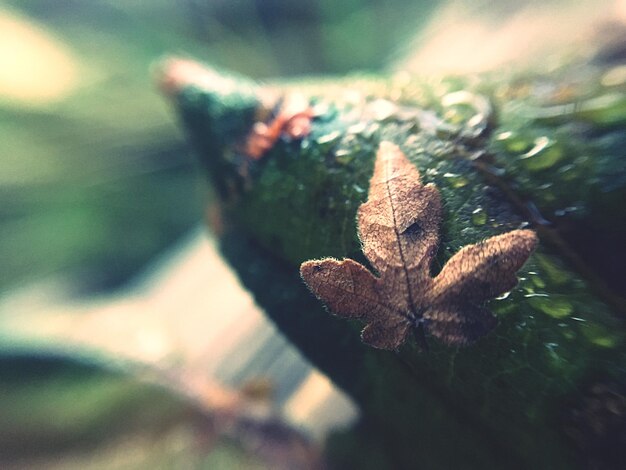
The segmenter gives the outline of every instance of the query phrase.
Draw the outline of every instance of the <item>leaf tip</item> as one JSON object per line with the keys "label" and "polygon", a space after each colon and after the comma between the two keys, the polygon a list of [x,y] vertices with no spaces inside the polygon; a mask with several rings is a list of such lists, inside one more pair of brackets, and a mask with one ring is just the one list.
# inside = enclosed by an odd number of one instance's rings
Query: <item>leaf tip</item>
{"label": "leaf tip", "polygon": [[300,267],[300,276],[309,289],[320,299],[320,287],[323,283],[327,282],[329,277],[333,276],[333,272],[337,270],[341,262],[333,258],[325,258],[321,259],[314,259],[303,262]]}
{"label": "leaf tip", "polygon": [[408,161],[405,155],[402,151],[399,146],[395,144],[390,141],[382,141],[379,145],[376,157],[377,162],[383,162],[389,160],[399,160]]}
{"label": "leaf tip", "polygon": [[530,250],[534,250],[538,244],[539,240],[537,235],[535,231],[526,229],[515,230],[520,240],[524,242],[524,244],[528,246]]}
{"label": "leaf tip", "polygon": [[325,258],[321,259],[316,259],[308,260],[304,262],[300,265],[300,275],[304,278],[311,275],[324,271],[326,267],[330,264],[335,264],[339,261],[332,258]]}
{"label": "leaf tip", "polygon": [[518,229],[507,233],[501,236],[508,238],[507,240],[520,254],[520,258],[524,257],[523,261],[524,263],[536,248],[539,242],[538,237],[534,230],[525,229]]}

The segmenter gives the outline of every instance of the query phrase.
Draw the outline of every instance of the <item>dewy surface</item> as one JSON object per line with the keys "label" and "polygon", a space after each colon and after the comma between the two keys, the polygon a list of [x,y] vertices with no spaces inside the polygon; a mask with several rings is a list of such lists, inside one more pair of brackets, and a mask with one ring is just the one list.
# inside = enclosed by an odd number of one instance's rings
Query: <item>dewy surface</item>
{"label": "dewy surface", "polygon": [[[584,210],[567,220],[576,227],[594,222],[599,229],[587,234],[587,240],[604,240],[620,257],[623,249],[611,242],[604,228],[616,220],[613,235],[623,229],[618,202],[625,186],[618,177],[602,170],[610,159],[618,164],[622,155],[615,143],[615,120],[611,128],[591,122],[594,132],[584,134],[573,124],[566,145],[575,149],[532,169],[539,177],[525,179],[521,166],[543,150],[513,161],[508,152],[524,152],[509,127],[563,141],[563,125],[536,119],[529,110],[541,105],[532,85],[548,80],[545,76],[458,78],[425,80],[403,74],[384,78],[355,76],[337,81],[273,87],[287,94],[295,88],[306,95],[315,111],[309,134],[300,140],[279,139],[258,162],[250,162],[235,151],[237,142],[215,144],[213,101],[223,102],[213,90],[189,84],[176,92],[179,109],[215,182],[227,189],[221,211],[231,228],[222,236],[222,250],[260,305],[297,347],[358,402],[367,418],[361,433],[336,443],[344,451],[359,449],[363,463],[373,459],[392,459],[390,464],[431,468],[575,468],[592,459],[612,459],[615,454],[598,454],[593,442],[613,442],[623,431],[601,416],[591,416],[586,410],[598,386],[618,396],[624,395],[624,329],[619,308],[569,254],[578,253],[584,267],[589,265],[587,255],[544,208],[569,206],[574,196],[573,188],[590,197]],[[331,317],[303,286],[297,268],[305,260],[324,257],[351,258],[366,266],[355,228],[357,209],[366,199],[376,151],[384,140],[398,146],[420,173],[423,184],[435,183],[443,202],[439,247],[431,271],[435,276],[456,252],[481,240],[532,225],[543,242],[519,272],[519,285],[486,305],[498,318],[498,326],[486,337],[462,351],[432,342],[426,355],[410,340],[395,354],[364,347],[359,339],[360,326]],[[584,161],[585,171],[578,171],[580,151],[603,145],[606,151]],[[238,121],[243,136],[254,123],[253,117]],[[561,80],[569,75],[567,69],[554,71],[549,80]],[[492,94],[493,113],[484,107],[484,93]],[[589,81],[599,80],[603,71],[591,73]],[[595,435],[591,430],[602,424],[603,434]],[[607,281],[604,271],[595,270],[601,280]],[[549,231],[544,222],[545,217],[554,222]],[[387,439],[374,439],[383,429]],[[539,187],[545,177],[552,185]]]}
{"label": "dewy surface", "polygon": [[362,265],[350,259],[340,261],[330,258],[304,262],[299,269],[302,277],[314,294],[340,316],[365,320],[367,324],[361,335],[365,343],[381,349],[395,349],[403,344],[410,329],[423,329],[448,345],[468,345],[488,333],[496,324],[496,318],[480,303],[507,292],[517,284],[516,272],[528,258],[536,244],[536,235],[530,230],[515,230],[464,248],[454,255],[435,278],[431,277],[430,268],[437,250],[441,217],[441,201],[435,185],[421,185],[419,173],[397,146],[389,142],[380,142],[367,202],[360,206],[357,221],[364,254],[377,272],[376,277]]}

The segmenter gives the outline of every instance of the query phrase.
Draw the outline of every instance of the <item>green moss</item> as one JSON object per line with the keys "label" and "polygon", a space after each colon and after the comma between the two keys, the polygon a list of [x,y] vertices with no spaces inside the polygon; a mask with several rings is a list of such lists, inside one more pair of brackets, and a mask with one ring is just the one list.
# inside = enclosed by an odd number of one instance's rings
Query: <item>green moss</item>
{"label": "green moss", "polygon": [[624,336],[623,331],[617,330],[612,330],[602,323],[591,322],[583,325],[581,325],[581,330],[584,336],[593,344],[605,348],[610,348],[612,349],[618,347],[622,342],[623,344]]}
{"label": "green moss", "polygon": [[528,303],[533,307],[539,311],[554,318],[566,318],[573,314],[573,305],[562,296],[549,296],[546,294],[540,294],[536,295],[528,295]]}
{"label": "green moss", "polygon": [[[501,190],[487,184],[482,173],[476,170],[471,156],[489,149],[494,163],[503,165],[515,191],[537,190],[539,207],[561,207],[577,189],[583,198],[597,190],[597,182],[580,179],[596,170],[597,161],[580,160],[580,168],[570,166],[583,157],[589,146],[565,138],[565,131],[530,125],[528,118],[503,118],[503,127],[492,131],[493,138],[468,133],[437,116],[447,107],[433,101],[463,84],[431,85],[395,78],[391,80],[354,80],[351,93],[364,90],[361,98],[347,103],[333,87],[311,88],[312,101],[325,110],[314,122],[311,133],[301,141],[279,140],[263,159],[250,167],[251,182],[225,209],[236,230],[224,235],[222,249],[256,299],[278,326],[306,355],[359,403],[365,419],[353,441],[366,446],[371,434],[381,441],[372,450],[373,456],[386,452],[388,467],[405,468],[419,464],[426,468],[576,468],[576,451],[565,437],[562,419],[569,411],[566,398],[577,396],[590,377],[614,376],[624,365],[624,344],[608,332],[624,330],[614,311],[594,295],[582,277],[560,260],[559,253],[545,243],[520,271],[518,287],[488,304],[501,321],[495,331],[472,347],[456,351],[431,341],[430,352],[422,352],[411,342],[396,353],[381,352],[361,345],[358,333],[361,325],[332,318],[306,290],[297,275],[301,261],[327,256],[351,257],[363,262],[354,221],[358,206],[365,200],[376,149],[383,139],[397,143],[420,171],[424,183],[436,183],[445,204],[439,252],[432,272],[436,274],[451,256],[466,245],[528,224],[520,211]],[[396,104],[379,100],[393,95],[394,83],[401,83]],[[429,103],[434,111],[424,111],[416,106]],[[223,158],[214,152],[204,158]]]}
{"label": "green moss", "polygon": [[474,225],[481,226],[487,223],[488,219],[488,215],[480,206],[472,211],[472,222]]}

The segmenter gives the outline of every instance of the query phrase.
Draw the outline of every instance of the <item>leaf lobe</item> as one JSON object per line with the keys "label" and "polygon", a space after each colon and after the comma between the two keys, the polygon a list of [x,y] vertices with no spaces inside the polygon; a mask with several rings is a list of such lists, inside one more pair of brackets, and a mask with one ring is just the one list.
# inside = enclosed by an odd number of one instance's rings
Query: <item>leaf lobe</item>
{"label": "leaf lobe", "polygon": [[515,230],[463,248],[450,259],[436,277],[431,276],[430,267],[437,250],[442,203],[437,189],[433,184],[422,185],[419,173],[398,147],[389,142],[382,142],[378,150],[367,201],[360,206],[357,215],[358,231],[364,254],[376,271],[377,276],[355,261],[347,258],[341,261],[331,258],[307,261],[301,265],[301,276],[311,291],[335,314],[348,318],[357,318],[368,322],[362,333],[362,340],[371,346],[384,349],[395,349],[403,343],[410,329],[423,327],[428,333],[449,345],[468,345],[487,334],[498,323],[492,313],[481,304],[509,290],[517,284],[516,272],[526,261],[536,246],[537,240],[535,233],[529,230]]}

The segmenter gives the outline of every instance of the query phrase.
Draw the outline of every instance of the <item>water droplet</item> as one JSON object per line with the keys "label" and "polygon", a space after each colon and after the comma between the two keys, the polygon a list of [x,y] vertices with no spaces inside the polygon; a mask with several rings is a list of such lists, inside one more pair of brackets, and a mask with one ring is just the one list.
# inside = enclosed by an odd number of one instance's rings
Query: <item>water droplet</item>
{"label": "water droplet", "polygon": [[330,133],[329,133],[318,138],[317,141],[318,144],[326,144],[331,143],[339,138],[341,134],[340,133],[339,131],[334,131]]}
{"label": "water droplet", "polygon": [[602,85],[606,87],[615,87],[620,86],[626,84],[626,65],[620,65],[609,70],[602,76],[601,81]]}
{"label": "water droplet", "polygon": [[354,124],[348,127],[346,131],[349,134],[353,134],[357,135],[362,133],[366,130],[367,126],[367,123],[363,121],[356,124]]}
{"label": "water droplet", "polygon": [[585,101],[580,104],[577,110],[577,115],[584,119],[588,119],[595,123],[603,125],[614,125],[623,123],[626,115],[625,111],[626,107],[626,94],[617,92],[611,92]]}
{"label": "water droplet", "polygon": [[382,121],[387,119],[394,115],[398,109],[395,104],[387,100],[379,99],[374,101],[368,105],[368,110],[374,120],[378,121]]}
{"label": "water droplet", "polygon": [[351,151],[347,149],[340,149],[335,152],[335,159],[338,163],[342,165],[346,165],[353,161],[354,157],[354,152]]}
{"label": "water droplet", "polygon": [[572,340],[576,339],[577,335],[576,334],[573,330],[569,329],[567,329],[562,331],[562,334],[564,338],[571,341]]}
{"label": "water droplet", "polygon": [[480,127],[484,127],[486,124],[487,119],[483,114],[479,113],[480,114],[476,114],[470,118],[467,122],[467,126],[476,128]]}
{"label": "water droplet", "polygon": [[535,287],[542,289],[545,288],[546,285],[543,279],[535,273],[533,273],[531,280]]}
{"label": "water droplet", "polygon": [[441,103],[445,110],[443,118],[446,122],[456,127],[463,126],[462,134],[467,137],[472,138],[480,136],[486,128],[490,117],[493,111],[490,102],[484,97],[480,95],[472,93],[466,90],[460,90],[447,94],[442,98]]}
{"label": "water droplet", "polygon": [[500,133],[496,136],[496,140],[503,142],[505,150],[510,153],[515,154],[519,154],[528,151],[532,147],[532,143],[528,139],[523,137],[512,131],[505,131]]}
{"label": "water droplet", "polygon": [[451,124],[456,125],[461,124],[469,118],[467,110],[464,114],[462,111],[462,109],[457,106],[449,109],[445,112],[443,117],[445,121]]}
{"label": "water droplet", "polygon": [[343,93],[342,97],[344,102],[349,105],[357,105],[361,103],[364,99],[363,95],[358,91],[356,90],[347,90]]}
{"label": "water droplet", "polygon": [[554,211],[555,216],[562,217],[568,215],[573,214],[581,210],[581,208],[577,206],[570,206],[562,209],[558,209]]}
{"label": "water droplet", "polygon": [[558,344],[553,342],[549,342],[551,343],[545,343],[544,345],[548,351],[548,355],[553,364],[556,365],[561,362],[561,358],[558,354],[557,352]]}
{"label": "water droplet", "polygon": [[336,116],[337,110],[333,107],[332,109],[329,104],[325,102],[315,103],[312,107],[312,113],[315,118],[327,121]]}
{"label": "water droplet", "polygon": [[476,208],[472,213],[471,219],[473,224],[477,226],[481,226],[485,224],[487,222],[488,216],[487,218],[487,213],[480,207]]}
{"label": "water droplet", "polygon": [[443,175],[444,179],[445,178],[449,181],[452,187],[456,189],[461,188],[467,185],[470,182],[462,175],[448,172]]}
{"label": "water droplet", "polygon": [[619,345],[622,339],[618,330],[608,328],[604,325],[597,323],[588,323],[580,328],[584,336],[594,345],[607,348],[613,348]]}
{"label": "water droplet", "polygon": [[362,135],[365,139],[370,139],[379,131],[380,127],[381,126],[377,123],[370,123],[363,132]]}
{"label": "water droplet", "polygon": [[560,174],[562,179],[566,181],[571,181],[575,179],[581,175],[581,169],[585,167],[581,165],[578,166],[574,164],[569,164],[561,166],[558,170],[559,175]]}
{"label": "water droplet", "polygon": [[551,167],[564,157],[563,149],[552,140],[547,137],[543,136],[535,139],[533,148],[520,156],[523,161],[526,168],[531,171],[536,171],[546,169]]}
{"label": "water droplet", "polygon": [[529,304],[534,308],[554,318],[565,318],[570,316],[573,312],[573,307],[571,303],[566,300],[563,296],[551,295],[553,296],[535,294],[537,295],[527,296]]}
{"label": "water droplet", "polygon": [[571,280],[571,274],[563,268],[557,260],[544,254],[535,253],[534,257],[538,262],[542,273],[548,280],[556,285],[563,285],[567,283]]}

